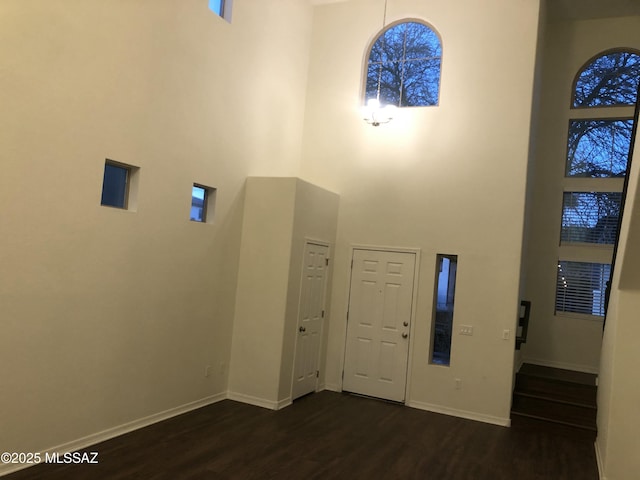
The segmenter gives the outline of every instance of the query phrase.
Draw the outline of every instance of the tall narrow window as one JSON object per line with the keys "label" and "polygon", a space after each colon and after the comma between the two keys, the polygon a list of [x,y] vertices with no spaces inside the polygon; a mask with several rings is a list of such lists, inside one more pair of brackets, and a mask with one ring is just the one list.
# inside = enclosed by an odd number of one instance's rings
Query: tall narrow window
{"label": "tall narrow window", "polygon": [[583,110],[578,118],[569,120],[560,237],[558,252],[559,261],[556,282],[555,314],[596,318],[604,316],[606,309],[606,290],[611,268],[610,262],[617,237],[624,179],[628,168],[634,110],[640,78],[640,52],[627,50],[613,50],[604,52],[586,63],[575,77],[571,108]]}
{"label": "tall narrow window", "polygon": [[434,305],[432,339],[431,352],[431,364],[450,365],[452,334],[457,266],[457,255],[450,255],[438,254],[436,261],[435,299]]}
{"label": "tall narrow window", "polygon": [[379,99],[382,103],[401,107],[437,105],[439,100],[440,77],[442,53],[441,42],[435,31],[425,24],[415,21],[409,21],[395,24],[383,31],[371,47],[368,57],[365,90],[365,102],[370,99]]}

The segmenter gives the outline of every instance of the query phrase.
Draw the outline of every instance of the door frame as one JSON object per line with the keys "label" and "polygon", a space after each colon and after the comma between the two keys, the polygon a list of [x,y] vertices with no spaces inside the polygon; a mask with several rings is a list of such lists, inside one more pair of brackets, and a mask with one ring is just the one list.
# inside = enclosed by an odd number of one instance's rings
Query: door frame
{"label": "door frame", "polygon": [[[293,400],[293,388],[295,381],[295,370],[298,351],[298,343],[299,337],[297,333],[299,318],[301,310],[302,290],[302,283],[305,271],[304,266],[304,254],[307,244],[313,244],[327,248],[327,258],[329,262],[325,270],[325,278],[322,296],[322,303],[325,314],[321,320],[319,336],[320,342],[318,349],[318,358],[316,359],[318,368],[320,371],[320,361],[322,357],[323,348],[327,348],[324,339],[325,325],[326,321],[329,316],[329,309],[326,304],[328,285],[329,287],[329,275],[332,264],[332,247],[329,241],[304,236],[302,252],[303,257],[299,274],[300,276],[300,287],[298,293],[298,301],[295,325],[296,332],[293,356],[290,392],[288,397]],[[319,392],[318,387],[320,384],[320,378],[316,377],[315,392]]]}
{"label": "door frame", "polygon": [[345,362],[348,337],[347,336],[348,324],[347,315],[350,302],[352,275],[353,277],[352,263],[354,254],[354,250],[364,250],[399,253],[410,253],[415,255],[415,262],[411,308],[409,343],[407,365],[407,374],[405,388],[404,403],[405,405],[409,403],[408,393],[411,386],[415,328],[417,304],[419,284],[419,276],[421,261],[421,249],[417,247],[401,247],[383,246],[364,244],[351,244],[349,248],[349,253],[347,265],[346,264],[347,271],[346,300],[347,298],[345,315],[344,338],[340,368],[341,373],[339,380],[340,391],[343,392]]}

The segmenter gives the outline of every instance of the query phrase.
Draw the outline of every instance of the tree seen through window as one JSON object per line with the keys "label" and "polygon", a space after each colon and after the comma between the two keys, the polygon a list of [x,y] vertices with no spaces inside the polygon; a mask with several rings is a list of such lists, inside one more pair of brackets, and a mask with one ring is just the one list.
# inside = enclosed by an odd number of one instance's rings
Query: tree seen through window
{"label": "tree seen through window", "polygon": [[382,103],[401,107],[438,105],[442,50],[439,36],[427,25],[414,21],[393,25],[382,33],[374,43],[369,54],[367,71],[365,100],[378,98]]}
{"label": "tree seen through window", "polygon": [[620,105],[635,105],[640,77],[640,55],[633,51],[615,51],[600,55],[582,69],[577,77],[574,92],[573,107],[582,107],[611,106]]}
{"label": "tree seen through window", "polygon": [[[605,316],[608,295],[606,291],[611,273],[611,259],[618,237],[619,219],[623,208],[622,204],[624,180],[628,167],[633,127],[632,111],[637,99],[640,76],[640,51],[617,49],[606,51],[588,61],[578,72],[575,78],[571,104],[573,108],[589,109],[589,115],[582,114],[569,121],[565,174],[566,180],[563,197],[555,307],[556,313],[580,314],[597,317]],[[582,261],[568,261],[578,256]],[[608,256],[609,262],[601,263]]]}
{"label": "tree seen through window", "polygon": [[570,176],[599,178],[624,176],[626,171],[633,125],[633,119],[612,120],[606,119],[598,119],[594,120],[572,120],[569,127],[566,175]]}

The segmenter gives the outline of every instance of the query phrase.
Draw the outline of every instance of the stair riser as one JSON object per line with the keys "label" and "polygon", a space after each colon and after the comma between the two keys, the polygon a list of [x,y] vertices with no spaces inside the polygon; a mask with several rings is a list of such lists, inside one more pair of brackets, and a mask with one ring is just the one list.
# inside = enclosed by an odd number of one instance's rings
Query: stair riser
{"label": "stair riser", "polygon": [[512,411],[532,415],[539,418],[568,423],[594,429],[596,428],[596,409],[583,407],[555,402],[542,399],[527,397],[514,393]]}
{"label": "stair riser", "polygon": [[548,397],[569,402],[596,407],[597,387],[572,383],[568,383],[528,376],[518,375],[516,378],[516,384],[515,393],[528,393],[540,396]]}
{"label": "stair riser", "polygon": [[594,442],[598,434],[596,430],[582,428],[569,426],[547,420],[537,419],[519,415],[514,413],[511,418],[511,425],[513,428],[524,429],[532,428],[534,432],[538,429],[542,428],[546,431],[552,431],[559,436],[567,436],[583,440],[587,439]]}

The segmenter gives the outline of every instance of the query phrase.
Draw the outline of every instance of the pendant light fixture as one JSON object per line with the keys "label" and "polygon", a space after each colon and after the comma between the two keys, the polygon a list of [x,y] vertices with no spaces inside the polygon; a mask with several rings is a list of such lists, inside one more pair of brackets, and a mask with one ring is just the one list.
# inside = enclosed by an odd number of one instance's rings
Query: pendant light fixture
{"label": "pendant light fixture", "polygon": [[[374,126],[379,126],[380,124],[387,123],[392,120],[396,107],[392,105],[381,105],[380,98],[383,62],[380,62],[378,73],[376,96],[376,98],[369,99],[363,109],[363,117],[366,122]],[[387,3],[388,0],[384,0],[384,8],[382,30],[382,40],[384,45],[384,38],[386,25]]]}

